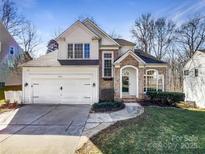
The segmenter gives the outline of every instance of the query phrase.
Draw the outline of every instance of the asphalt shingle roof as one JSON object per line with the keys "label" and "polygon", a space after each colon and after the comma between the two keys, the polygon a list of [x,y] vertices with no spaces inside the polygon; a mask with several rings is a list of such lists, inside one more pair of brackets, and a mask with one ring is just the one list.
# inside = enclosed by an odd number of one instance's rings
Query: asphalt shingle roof
{"label": "asphalt shingle roof", "polygon": [[114,39],[119,45],[124,46],[135,46],[136,44],[132,42],[128,41],[124,39]]}
{"label": "asphalt shingle roof", "polygon": [[135,49],[134,52],[137,56],[141,58],[145,63],[151,63],[155,64],[156,63],[161,64],[165,64],[167,63],[160,60],[156,59],[157,58],[153,56],[142,51],[143,50]]}

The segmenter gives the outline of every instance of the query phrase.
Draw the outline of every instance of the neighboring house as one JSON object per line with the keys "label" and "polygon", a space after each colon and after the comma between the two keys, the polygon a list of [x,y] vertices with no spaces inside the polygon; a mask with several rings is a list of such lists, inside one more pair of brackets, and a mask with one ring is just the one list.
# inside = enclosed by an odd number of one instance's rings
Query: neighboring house
{"label": "neighboring house", "polygon": [[184,69],[184,86],[185,100],[189,102],[195,102],[198,107],[200,107],[204,108],[205,106],[205,50],[199,50],[201,51],[196,51],[195,53],[189,61],[185,64]]}
{"label": "neighboring house", "polygon": [[144,92],[151,90],[158,90],[163,91],[167,89],[167,64],[156,59],[156,58],[141,51],[134,49],[135,44],[123,39],[113,39],[97,25],[88,19],[81,21],[77,21],[66,30],[59,36],[55,39],[59,45],[59,49],[27,63],[23,64],[23,95],[24,103],[55,103],[70,104],[74,103],[87,104],[91,104],[99,101],[100,100],[125,100],[130,99],[135,101],[144,98]]}
{"label": "neighboring house", "polygon": [[25,59],[31,60],[31,58],[29,54],[27,53],[25,54],[22,49],[15,40],[6,29],[3,25],[4,24],[0,23],[0,87],[3,85],[9,85],[7,86],[14,85],[21,85],[22,83],[22,79],[21,81],[22,76],[21,71],[20,71],[16,69],[17,61],[18,60],[24,62],[27,60]]}

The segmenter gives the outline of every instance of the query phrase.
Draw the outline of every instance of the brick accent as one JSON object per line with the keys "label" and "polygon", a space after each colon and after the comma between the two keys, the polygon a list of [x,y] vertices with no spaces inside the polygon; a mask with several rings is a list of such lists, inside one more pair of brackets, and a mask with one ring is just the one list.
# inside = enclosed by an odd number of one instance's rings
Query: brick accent
{"label": "brick accent", "polygon": [[[139,62],[134,58],[130,55],[128,55],[119,65],[118,63],[118,67],[115,67],[114,65],[113,72],[114,78],[108,79],[103,79],[102,76],[102,54],[103,50],[100,50],[99,59],[99,81],[100,85],[99,87],[100,95],[100,99],[103,100],[111,100],[113,99],[117,101],[121,101],[120,96],[120,70],[123,66],[130,65],[131,65],[138,68],[138,80],[139,78],[138,85],[139,97],[135,100],[139,100],[137,101],[144,99],[144,75],[147,69],[154,69],[158,70],[160,74],[164,74],[165,90],[167,90],[167,84],[166,84],[168,80],[167,79],[167,69],[163,67],[155,67],[157,68],[149,67],[151,68],[145,67],[147,68],[143,67],[144,68],[139,67]],[[114,59],[116,60],[118,57],[118,53],[116,50],[112,50],[114,54]]]}
{"label": "brick accent", "polygon": [[114,99],[117,100],[121,100],[120,97],[120,70],[123,66],[130,65],[134,66],[138,68],[138,86],[139,98],[138,96],[137,100],[141,100],[144,99],[144,75],[148,69],[155,69],[159,71],[159,74],[164,74],[165,91],[166,89],[167,91],[167,68],[163,67],[155,67],[157,68],[150,67],[152,68],[144,67],[139,67],[139,62],[134,58],[130,55],[128,55],[114,70]]}
{"label": "brick accent", "polygon": [[139,62],[134,58],[130,55],[129,55],[120,63],[120,67],[122,67],[126,65],[132,65],[136,67],[140,66],[139,65]]}
{"label": "brick accent", "polygon": [[[113,78],[109,79],[106,79],[102,78],[102,55],[103,51],[111,51],[115,54],[113,54],[114,56],[114,60],[118,58],[118,51],[116,50],[100,50],[99,57],[99,96],[100,100],[113,100],[114,98],[114,80]],[[113,68],[113,72],[114,74],[114,70]]]}

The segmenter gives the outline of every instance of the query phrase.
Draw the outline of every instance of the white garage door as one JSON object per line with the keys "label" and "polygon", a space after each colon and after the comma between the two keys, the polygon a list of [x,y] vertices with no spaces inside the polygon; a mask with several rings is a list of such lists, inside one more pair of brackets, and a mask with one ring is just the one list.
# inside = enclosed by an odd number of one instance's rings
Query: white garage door
{"label": "white garage door", "polygon": [[40,104],[44,103],[47,104],[88,104],[92,103],[92,90],[91,79],[89,78],[65,78],[61,79],[57,78],[39,78],[31,80],[33,81],[33,103]]}

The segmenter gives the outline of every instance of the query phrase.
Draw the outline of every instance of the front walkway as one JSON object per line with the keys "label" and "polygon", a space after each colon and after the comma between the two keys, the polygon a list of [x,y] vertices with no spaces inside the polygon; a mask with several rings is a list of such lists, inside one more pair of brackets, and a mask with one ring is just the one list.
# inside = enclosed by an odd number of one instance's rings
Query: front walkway
{"label": "front walkway", "polygon": [[102,130],[110,126],[118,121],[134,118],[140,115],[144,112],[144,108],[140,105],[137,103],[125,103],[125,105],[126,105],[124,109],[119,111],[107,113],[90,113],[84,129],[81,137],[80,142],[77,149],[80,149],[89,139],[90,138]]}

